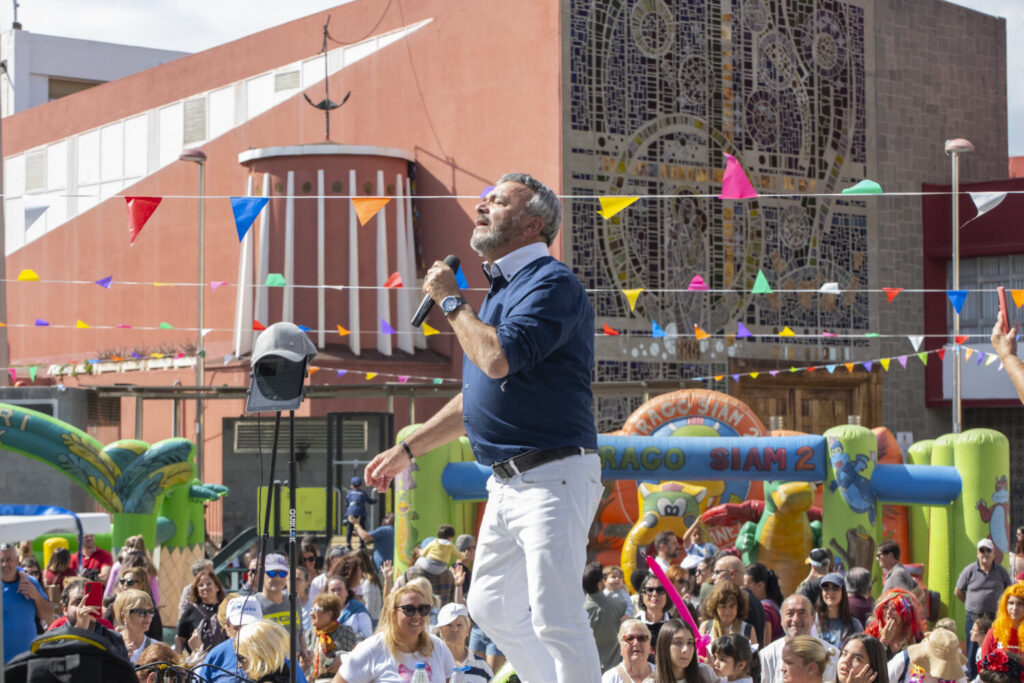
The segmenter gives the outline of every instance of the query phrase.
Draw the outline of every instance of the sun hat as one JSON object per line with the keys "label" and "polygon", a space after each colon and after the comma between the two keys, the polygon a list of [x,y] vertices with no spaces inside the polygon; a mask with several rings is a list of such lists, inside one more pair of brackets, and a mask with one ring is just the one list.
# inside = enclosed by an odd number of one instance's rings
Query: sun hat
{"label": "sun hat", "polygon": [[907,647],[907,653],[911,662],[915,665],[920,667],[933,678],[941,680],[958,680],[963,677],[963,665],[967,663],[967,659],[960,650],[958,636],[952,632],[944,629],[936,629],[928,634],[923,642]]}

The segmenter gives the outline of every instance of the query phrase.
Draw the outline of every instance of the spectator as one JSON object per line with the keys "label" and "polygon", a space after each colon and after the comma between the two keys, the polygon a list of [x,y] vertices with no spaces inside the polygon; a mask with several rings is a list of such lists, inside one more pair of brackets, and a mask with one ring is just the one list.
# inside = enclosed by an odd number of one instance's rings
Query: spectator
{"label": "spectator", "polygon": [[715,563],[715,557],[711,558],[705,558],[699,562],[694,571],[698,594],[697,596],[698,602],[702,603],[710,593],[713,588],[714,582],[714,574],[713,570]]}
{"label": "spectator", "polygon": [[656,554],[656,560],[658,564],[663,570],[667,570],[671,564],[671,561],[679,556],[679,542],[674,532],[666,529],[656,535],[653,543]]}
{"label": "spectator", "polygon": [[135,589],[128,589],[119,593],[114,602],[113,608],[114,622],[124,642],[131,663],[135,664],[142,653],[147,647],[157,641],[145,634],[156,612],[151,598],[146,592]]}
{"label": "spectator", "polygon": [[250,679],[259,683],[288,683],[290,679],[290,663],[287,659],[289,648],[289,633],[281,625],[263,619],[246,625],[241,628],[238,638],[237,661],[239,666]]}
{"label": "spectator", "polygon": [[295,577],[297,610],[301,624],[300,633],[305,633],[312,627],[311,622],[309,592],[310,582],[309,575],[304,567],[300,564],[295,571]]}
{"label": "spectator", "polygon": [[912,593],[899,589],[894,589],[882,594],[877,602],[873,612],[873,616],[866,627],[865,632],[879,639],[886,646],[889,659],[904,650],[909,646],[918,643],[923,636],[923,624],[915,597]]}
{"label": "spectator", "polygon": [[[721,555],[715,563],[715,568],[713,576],[716,585],[722,581],[727,581],[737,587],[743,587],[745,570],[743,562],[737,557],[732,555]],[[751,642],[766,643],[764,636],[765,630],[765,612],[759,600],[747,589],[741,588],[747,595],[749,613],[745,620],[752,625],[757,640]]]}
{"label": "spectator", "polygon": [[719,549],[712,543],[706,539],[706,533],[702,523],[699,519],[687,530],[682,539],[686,554],[702,558],[711,558]]}
{"label": "spectator", "polygon": [[1015,583],[1005,590],[999,601],[995,618],[991,629],[986,635],[981,648],[981,655],[983,659],[991,652],[996,649],[1019,652],[1024,644],[1024,583]]}
{"label": "spectator", "polygon": [[266,556],[263,591],[256,595],[262,609],[263,619],[269,620],[279,624],[287,629],[290,623],[290,604],[285,593],[288,584],[289,566],[285,557],[281,554],[273,553]]}
{"label": "spectator", "polygon": [[901,551],[899,545],[892,541],[886,541],[879,545],[876,552],[876,557],[882,569],[883,579],[883,593],[895,588],[910,592],[914,591],[917,585],[904,565],[900,563],[900,557]]}
{"label": "spectator", "polygon": [[48,599],[52,602],[56,602],[63,591],[65,579],[77,576],[77,572],[70,568],[71,553],[67,548],[59,547],[52,552],[43,575],[43,584],[46,589]]}
{"label": "spectator", "polygon": [[604,594],[610,597],[617,599],[623,603],[626,618],[632,618],[635,614],[636,608],[626,587],[624,581],[624,574],[620,566],[611,565],[603,568],[604,590]]}
{"label": "spectator", "polygon": [[379,620],[380,611],[382,607],[385,590],[385,584],[382,580],[374,563],[371,551],[364,547],[354,553],[359,565],[361,578],[360,589],[362,600],[370,615],[372,624],[375,628]]}
{"label": "spectator", "polygon": [[184,664],[184,659],[165,643],[155,642],[140,652],[139,656],[135,663],[136,670],[140,683],[177,683],[184,680],[184,676],[178,677],[174,671],[167,671],[171,667],[182,668]]}
{"label": "spectator", "polygon": [[863,631],[863,624],[858,620],[851,616],[845,581],[838,573],[829,573],[820,580],[820,593],[819,600],[816,606],[818,635],[824,641],[838,648],[848,636]]}
{"label": "spectator", "polygon": [[470,632],[469,647],[470,651],[478,657],[484,658],[491,670],[496,672],[500,670],[505,663],[506,659],[504,654],[483,630],[476,624],[472,624]]}
{"label": "spectator", "polygon": [[431,609],[430,599],[411,586],[404,586],[395,589],[385,597],[379,628],[376,634],[358,644],[351,654],[344,658],[339,673],[335,676],[334,683],[368,683],[372,681],[401,680],[399,670],[411,671],[417,662],[427,660],[429,683],[444,683],[454,666],[454,659],[442,641],[428,632],[428,619]]}
{"label": "spectator", "polygon": [[808,575],[797,587],[797,591],[806,596],[813,606],[818,604],[820,595],[820,581],[822,577],[829,573],[831,565],[831,556],[824,548],[816,548],[811,550],[808,557],[805,561],[810,567]]}
{"label": "spectator", "polygon": [[637,617],[647,628],[650,634],[652,642],[656,641],[658,633],[664,622],[675,616],[668,604],[667,592],[655,575],[651,572],[641,583],[638,592],[641,597]]}
{"label": "spectator", "polygon": [[694,599],[693,590],[693,580],[689,570],[682,565],[689,561],[695,564],[700,561],[698,557],[687,555],[681,564],[677,565],[672,565],[669,569],[665,571],[666,576],[680,596],[692,614],[699,614],[699,603]]}
{"label": "spectator", "polygon": [[582,585],[585,596],[584,605],[597,647],[602,672],[614,667],[620,659],[617,644],[618,628],[625,614],[625,606],[620,600],[604,595],[604,582],[602,565],[596,561],[585,565],[582,580]]}
{"label": "spectator", "polygon": [[[24,568],[26,560],[29,558],[35,558],[31,540],[24,540],[17,544],[17,552],[20,565]],[[36,562],[38,566],[38,558]]]}
{"label": "spectator", "polygon": [[[819,643],[825,653],[824,676],[825,680],[831,681],[835,679],[835,671],[838,649],[810,635],[814,624],[813,608],[809,600],[801,593],[794,593],[782,602],[781,617],[783,630],[786,638],[779,638],[759,651],[761,675],[761,683],[781,683],[784,679],[783,664],[784,650],[788,642],[800,636],[807,636]],[[822,672],[818,671],[819,681]],[[795,683],[787,679],[786,683]]]}
{"label": "spectator", "polygon": [[837,671],[837,683],[889,683],[887,667],[888,665],[885,646],[878,639],[863,633],[856,633],[847,638],[844,642],[838,658]]}
{"label": "spectator", "polygon": [[47,599],[39,582],[29,576],[18,568],[18,557],[16,547],[12,544],[0,544],[0,572],[3,582],[3,631],[4,659],[5,663],[15,656],[28,650],[36,634],[36,618],[47,624],[53,618],[52,605]]}
{"label": "spectator", "polygon": [[[123,570],[115,588],[114,595],[104,597],[104,606],[106,607],[108,599],[112,607],[114,597],[122,591],[131,588],[138,589],[149,594],[155,606],[159,606],[151,591],[151,579],[141,567]],[[146,634],[155,640],[163,639],[163,623],[158,609]]]}
{"label": "spectator", "polygon": [[306,632],[306,649],[312,653],[312,662],[307,677],[314,680],[325,677],[332,677],[340,667],[341,655],[351,651],[357,643],[357,637],[350,627],[338,623],[342,608],[342,603],[334,594],[327,592],[317,596],[311,610],[312,628]]}
{"label": "spectator", "polygon": [[416,563],[418,567],[430,573],[436,574],[445,569],[452,563],[463,559],[463,554],[454,546],[455,531],[453,526],[449,524],[442,524],[438,529],[436,537],[427,543]]}
{"label": "spectator", "polygon": [[441,608],[438,618],[436,631],[439,635],[452,655],[456,667],[470,667],[462,679],[467,683],[487,683],[493,675],[493,671],[484,659],[473,653],[467,648],[467,641],[470,631],[470,622],[468,610],[464,604],[450,603]]}
{"label": "spectator", "polygon": [[976,644],[975,665],[976,669],[979,667],[982,660],[981,653],[981,647],[988,633],[992,626],[993,619],[982,616],[975,619],[969,635],[969,641]]}
{"label": "spectator", "polygon": [[788,638],[783,641],[784,645],[781,655],[780,673],[787,683],[822,683],[826,669],[829,665],[830,657],[821,641],[808,635]]}
{"label": "spectator", "polygon": [[696,655],[695,637],[688,624],[679,619],[672,619],[662,628],[655,645],[655,668],[654,677],[646,680],[656,683],[675,683],[680,680],[689,683],[717,683],[718,679],[711,667],[699,661]]}
{"label": "spectator", "polygon": [[750,641],[738,634],[729,634],[716,638],[711,644],[710,649],[714,672],[722,682],[753,683],[753,676],[759,676],[759,671],[755,671],[757,659],[753,655]]}
{"label": "spectator", "polygon": [[753,647],[759,645],[754,628],[746,621],[749,612],[750,596],[741,588],[727,581],[719,581],[703,606],[702,616],[706,619],[700,626],[701,634],[710,635],[713,641],[724,635],[735,633],[747,638]]}
{"label": "spectator", "polygon": [[779,584],[778,578],[774,571],[769,569],[763,563],[757,562],[746,567],[744,575],[744,586],[754,598],[760,601],[765,613],[765,644],[772,642],[782,636],[780,609],[783,598]]}
{"label": "spectator", "polygon": [[240,589],[240,593],[255,593],[259,584],[258,579],[258,573],[260,562],[260,557],[256,556],[249,560],[248,569],[242,576],[242,582]]}
{"label": "spectator", "polygon": [[219,580],[213,572],[202,571],[193,579],[189,605],[184,613],[180,616],[174,645],[175,651],[180,653],[184,651],[191,652],[202,647],[201,640],[191,641],[192,637],[202,621],[216,614],[218,606],[224,597],[225,593]]}
{"label": "spectator", "polygon": [[997,650],[979,664],[979,680],[983,683],[1018,683],[1024,679],[1024,667],[1018,659],[1001,650]]}
{"label": "spectator", "polygon": [[909,646],[903,654],[891,658],[888,665],[888,676],[890,681],[901,681],[912,680],[916,683],[933,683],[954,681],[965,683],[964,666],[968,661],[960,650],[959,640],[955,633],[944,629],[936,629],[926,635],[922,642]]}
{"label": "spectator", "polygon": [[845,580],[850,606],[851,616],[859,620],[862,624],[866,624],[874,606],[874,601],[870,594],[871,579],[869,570],[862,567],[851,567],[846,575]]}
{"label": "spectator", "polygon": [[464,598],[468,594],[471,583],[471,578],[473,561],[475,557],[476,543],[476,539],[473,535],[467,534],[461,534],[456,538],[455,543],[456,549],[463,553],[463,559],[455,563],[452,568],[453,572],[453,576],[461,569],[464,574],[464,580],[462,586],[462,590]]}
{"label": "spectator", "polygon": [[1024,571],[1024,527],[1017,527],[1015,533],[1014,550],[1010,554],[1009,563],[1010,569],[1010,573],[1013,577]]}
{"label": "spectator", "polygon": [[368,533],[361,524],[356,523],[355,529],[363,543],[372,543],[375,563],[379,569],[383,567],[384,562],[393,562],[394,542],[394,514],[386,514],[379,527]]}
{"label": "spectator", "polygon": [[348,521],[346,533],[346,543],[351,549],[351,537],[356,526],[365,526],[367,513],[366,504],[374,504],[378,501],[371,492],[362,491],[363,481],[359,476],[353,476],[350,481],[350,487],[346,497],[347,508],[345,514]]}
{"label": "spectator", "polygon": [[962,570],[955,584],[955,596],[965,604],[966,615],[965,628],[968,641],[967,647],[968,677],[972,680],[976,675],[977,644],[969,639],[974,620],[980,616],[994,618],[1001,595],[1013,582],[1005,568],[995,562],[995,547],[991,539],[983,538],[977,544],[977,559]]}
{"label": "spectator", "polygon": [[102,623],[99,617],[99,608],[87,605],[88,597],[86,586],[88,580],[83,577],[76,577],[65,582],[65,589],[61,596],[61,605],[66,618],[61,623],[55,622],[51,625],[50,630],[56,629],[65,624],[77,629],[90,630],[107,639],[113,646],[115,651],[127,660],[128,653],[121,635],[113,629],[109,622]]}
{"label": "spectator", "polygon": [[310,581],[309,598],[310,602],[316,598],[319,593],[326,589],[328,577],[330,570],[334,568],[335,564],[343,558],[348,552],[347,547],[340,545],[334,545],[329,548],[326,561],[326,565],[328,570],[318,575]]}
{"label": "spectator", "polygon": [[323,561],[320,555],[319,548],[312,536],[303,537],[300,549],[300,564],[306,571],[311,580],[320,574],[323,568]]}
{"label": "spectator", "polygon": [[406,570],[396,583],[396,586],[403,585],[415,578],[420,577],[426,578],[431,584],[433,589],[433,594],[438,595],[443,605],[455,601],[455,589],[454,576],[451,570],[446,568],[442,572],[435,574],[429,572],[413,564]]}
{"label": "spectator", "polygon": [[343,607],[338,622],[351,628],[360,640],[367,638],[373,633],[372,621],[368,612],[363,604],[354,596],[344,578],[340,576],[332,576],[328,583],[328,592],[336,596]]}
{"label": "spectator", "polygon": [[[113,559],[109,552],[96,546],[94,534],[87,534],[82,537],[81,553],[82,557],[82,568],[81,575],[91,580],[97,580],[104,584],[107,580],[113,563]],[[78,573],[79,567],[79,553],[73,553],[69,567]]]}
{"label": "spectator", "polygon": [[105,595],[113,595],[113,589],[122,570],[138,566],[144,567],[148,576],[152,578],[151,595],[157,596],[156,602],[159,603],[159,588],[157,580],[158,570],[146,551],[145,542],[142,535],[135,535],[126,539],[118,558],[111,567],[109,577],[106,583]]}
{"label": "spectator", "polygon": [[[214,566],[212,560],[205,558],[199,558],[192,563],[191,570],[191,574],[194,579],[200,572],[205,571],[213,572]],[[192,585],[189,581],[183,588],[179,598],[178,609],[178,613],[179,617],[184,613],[190,601]]]}
{"label": "spectator", "polygon": [[601,683],[640,683],[648,678],[653,670],[653,666],[649,663],[648,658],[651,651],[651,633],[647,626],[639,619],[626,619],[620,626],[618,632],[618,639],[620,651],[621,663],[604,673],[601,679]]}

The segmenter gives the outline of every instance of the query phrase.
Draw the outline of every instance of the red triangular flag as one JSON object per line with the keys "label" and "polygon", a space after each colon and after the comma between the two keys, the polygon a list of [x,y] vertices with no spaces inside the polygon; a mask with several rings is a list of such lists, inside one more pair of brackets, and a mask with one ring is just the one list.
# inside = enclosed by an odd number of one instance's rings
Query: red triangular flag
{"label": "red triangular flag", "polygon": [[253,320],[252,328],[254,331],[258,331],[267,330],[266,326],[257,320]]}
{"label": "red triangular flag", "polygon": [[903,291],[903,288],[883,287],[882,290],[886,293],[888,298],[888,302],[891,303],[898,294]]}
{"label": "red triangular flag", "polygon": [[603,334],[610,336],[619,336],[620,332],[611,327],[607,323],[603,323]]}
{"label": "red triangular flag", "polygon": [[383,288],[402,288],[403,286],[401,275],[397,270],[396,272],[392,273],[383,284]]}
{"label": "red triangular flag", "polygon": [[133,244],[136,238],[161,201],[162,197],[144,197],[140,196],[134,197],[125,197],[130,225],[129,230],[130,244]]}
{"label": "red triangular flag", "polygon": [[940,360],[944,360],[944,359],[946,351],[943,347],[943,349],[939,349],[937,352],[938,357],[939,355]]}
{"label": "red triangular flag", "polygon": [[955,336],[955,343],[959,345],[963,344],[964,343],[969,339],[969,335],[959,335]]}

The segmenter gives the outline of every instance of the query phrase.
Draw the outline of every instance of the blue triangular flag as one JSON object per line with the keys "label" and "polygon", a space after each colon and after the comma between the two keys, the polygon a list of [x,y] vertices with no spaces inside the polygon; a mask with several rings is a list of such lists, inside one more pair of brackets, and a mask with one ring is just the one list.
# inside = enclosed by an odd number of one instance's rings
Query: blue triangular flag
{"label": "blue triangular flag", "polygon": [[301,330],[305,332],[307,332],[311,331],[311,328],[307,326],[300,324],[296,326]]}
{"label": "blue triangular flag", "polygon": [[346,373],[347,375],[347,370],[342,369],[338,369],[340,370],[337,370],[337,377],[343,377]]}
{"label": "blue triangular flag", "polygon": [[873,362],[871,361],[867,361],[862,363],[862,366],[869,372],[871,372]]}
{"label": "blue triangular flag", "polygon": [[40,319],[37,318],[35,321],[35,326],[49,326],[49,324],[47,321]]}
{"label": "blue triangular flag", "polygon": [[832,364],[828,364],[830,365],[826,365],[826,367],[827,371],[831,374],[833,374],[836,368],[836,365]]}
{"label": "blue triangular flag", "polygon": [[253,223],[258,214],[269,201],[269,197],[229,197],[234,215],[239,241],[241,242]]}
{"label": "blue triangular flag", "polygon": [[396,330],[385,320],[381,318],[381,333],[389,335],[393,335],[397,334]]}
{"label": "blue triangular flag", "polygon": [[490,185],[483,190],[480,195],[481,200],[482,199],[486,199],[486,198],[491,191],[495,189],[495,185]]}
{"label": "blue triangular flag", "polygon": [[745,326],[742,322],[737,322],[737,326],[738,330],[736,336],[738,338],[750,337],[753,336],[749,330]]}
{"label": "blue triangular flag", "polygon": [[651,330],[652,337],[657,338],[666,336],[664,330],[660,327],[656,321],[652,320],[651,322],[652,326],[652,332]]}
{"label": "blue triangular flag", "polygon": [[106,289],[110,289],[112,282],[112,276],[108,276],[94,282],[96,284]]}
{"label": "blue triangular flag", "polygon": [[136,351],[132,351],[131,354],[133,358],[140,359],[142,358],[141,354],[137,353]]}
{"label": "blue triangular flag", "polygon": [[978,354],[977,366],[981,366],[981,365],[985,358],[986,357],[984,353],[978,353]]}
{"label": "blue triangular flag", "polygon": [[957,314],[960,315],[967,294],[967,290],[946,290],[947,295]]}
{"label": "blue triangular flag", "polygon": [[457,283],[460,289],[468,289],[469,287],[468,282],[460,265],[456,272],[456,277]]}
{"label": "blue triangular flag", "polygon": [[734,374],[732,375],[731,375],[733,380],[735,381],[739,381],[740,375],[738,374]]}

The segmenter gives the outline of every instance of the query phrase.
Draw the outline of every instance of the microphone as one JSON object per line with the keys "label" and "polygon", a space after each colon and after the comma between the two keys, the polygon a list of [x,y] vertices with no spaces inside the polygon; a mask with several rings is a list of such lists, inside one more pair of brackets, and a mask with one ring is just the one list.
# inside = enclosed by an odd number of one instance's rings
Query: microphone
{"label": "microphone", "polygon": [[[430,295],[425,295],[419,307],[411,320],[411,325],[415,327],[420,327],[434,304],[434,302]],[[444,260],[444,263],[450,267],[453,271],[457,271],[460,265],[460,258],[450,253]]]}

